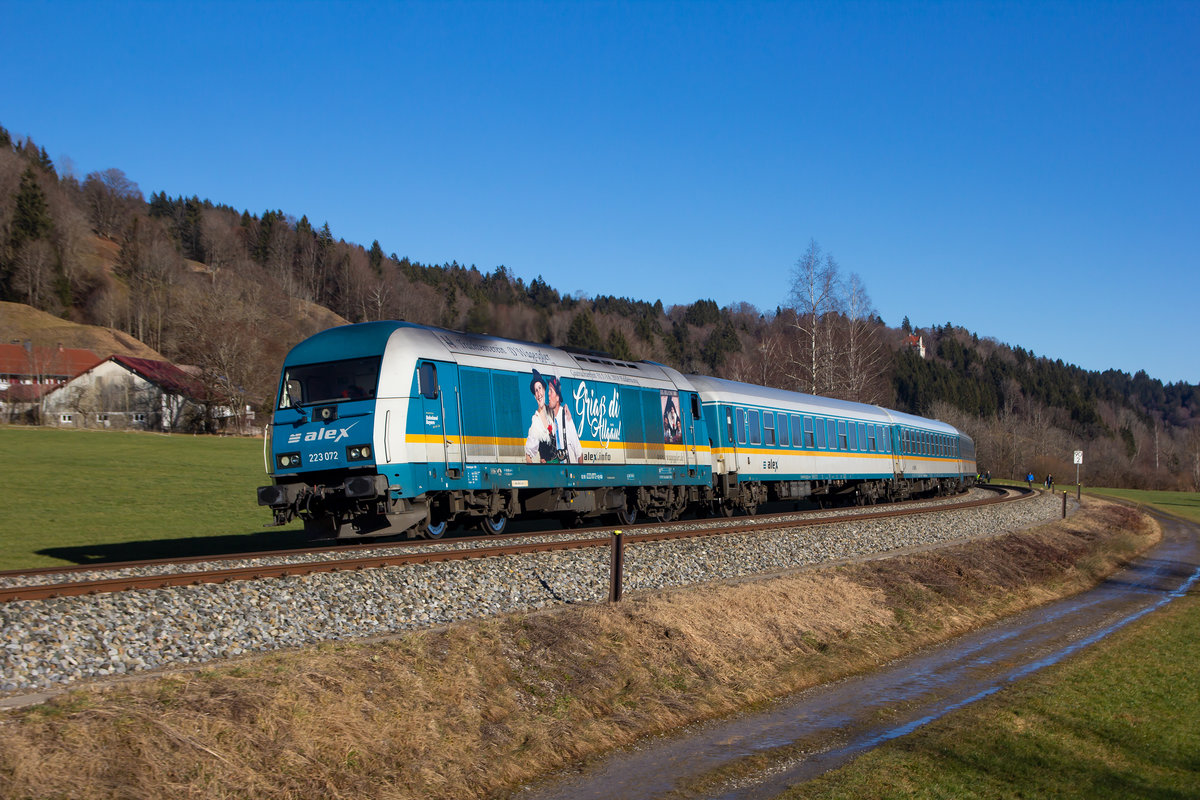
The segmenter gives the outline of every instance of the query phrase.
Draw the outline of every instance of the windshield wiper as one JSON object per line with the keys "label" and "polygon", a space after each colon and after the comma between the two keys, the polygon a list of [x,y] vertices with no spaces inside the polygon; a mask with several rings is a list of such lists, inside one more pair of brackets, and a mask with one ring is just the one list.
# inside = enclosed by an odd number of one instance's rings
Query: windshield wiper
{"label": "windshield wiper", "polygon": [[285,381],[285,393],[290,405],[300,413],[303,422],[308,422],[308,416],[304,408],[301,404],[295,397],[292,392],[290,385],[290,381]]}

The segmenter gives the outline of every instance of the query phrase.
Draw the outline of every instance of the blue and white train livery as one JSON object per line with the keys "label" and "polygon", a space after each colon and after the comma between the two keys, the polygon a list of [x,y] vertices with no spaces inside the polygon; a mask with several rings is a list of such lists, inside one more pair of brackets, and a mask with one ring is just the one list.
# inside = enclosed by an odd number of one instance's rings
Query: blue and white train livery
{"label": "blue and white train livery", "polygon": [[510,518],[520,515],[556,516],[569,524],[608,513],[627,524],[641,515],[670,520],[687,510],[752,513],[766,500],[812,498],[820,501],[860,503],[965,487],[976,474],[972,441],[949,425],[879,408],[700,376],[685,376],[664,365],[397,322],[375,322],[329,329],[298,344],[285,358],[274,415],[265,447],[271,485],[258,488],[259,504],[271,507],[277,525],[301,518],[312,537],[441,536],[451,522],[473,522],[492,534],[502,531]]}
{"label": "blue and white train livery", "polygon": [[809,498],[817,502],[864,504],[901,499],[916,493],[956,491],[964,487],[975,475],[974,447],[971,439],[947,424],[869,405],[690,374],[687,378],[700,394],[713,458],[715,489],[721,508],[727,515],[739,508],[751,513],[766,500]]}

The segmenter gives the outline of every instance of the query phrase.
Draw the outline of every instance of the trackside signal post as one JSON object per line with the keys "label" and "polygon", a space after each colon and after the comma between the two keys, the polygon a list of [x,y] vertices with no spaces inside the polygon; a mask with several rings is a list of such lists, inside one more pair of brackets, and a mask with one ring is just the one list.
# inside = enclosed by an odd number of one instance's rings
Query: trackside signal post
{"label": "trackside signal post", "polygon": [[1075,450],[1073,461],[1076,466],[1077,474],[1076,487],[1077,485],[1077,501],[1081,499],[1080,468],[1083,463],[1083,450]]}

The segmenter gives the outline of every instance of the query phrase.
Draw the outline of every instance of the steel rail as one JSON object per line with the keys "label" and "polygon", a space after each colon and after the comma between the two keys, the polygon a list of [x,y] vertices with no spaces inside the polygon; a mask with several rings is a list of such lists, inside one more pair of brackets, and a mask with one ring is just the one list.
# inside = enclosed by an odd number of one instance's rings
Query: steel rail
{"label": "steel rail", "polygon": [[[564,532],[527,532],[432,542],[452,546],[463,542],[468,546],[319,561],[278,564],[262,564],[224,569],[149,575],[131,575],[82,581],[0,588],[0,603],[117,592],[139,589],[153,589],[368,569],[404,565],[553,551],[610,545],[613,531],[619,529],[624,532],[627,543],[748,533],[958,510],[1033,496],[1034,492],[1023,489],[1005,490],[987,486],[1000,493],[995,497],[949,505],[899,509],[889,508],[866,513],[796,519],[790,514],[772,515],[776,518],[698,528],[661,529],[666,525],[677,525],[681,523],[644,523],[626,526],[612,526]],[[127,562],[56,569],[5,572],[0,575],[23,575],[80,571],[101,571],[181,563],[248,559],[256,556],[244,554],[234,556]],[[431,544],[431,539],[390,544],[400,550],[416,544]],[[553,536],[550,541],[503,543],[511,540]],[[257,557],[281,557],[289,551],[259,553]],[[290,553],[306,555],[329,550],[290,550]],[[483,541],[498,542],[490,546],[476,547],[470,546]],[[598,532],[607,532],[606,536],[589,536]],[[358,544],[340,550],[365,547]]]}
{"label": "steel rail", "polygon": [[[357,552],[367,550],[465,544],[541,536],[578,536],[611,531],[617,527],[627,531],[660,527],[664,525],[703,524],[703,519],[692,520],[655,521],[625,525],[609,525],[563,530],[525,531],[495,535],[458,536],[439,539],[418,539],[403,540],[371,539],[337,545],[322,545],[297,548],[123,561],[117,561],[8,570],[0,570],[0,578],[107,571],[168,565],[278,558]],[[844,519],[847,515],[827,516],[831,513],[837,514],[844,509],[817,509],[803,512],[792,511],[755,515],[755,519],[768,525],[773,518],[802,524],[794,518],[799,514],[813,514],[813,520]],[[928,502],[925,498],[869,507],[876,510],[867,513],[879,516],[909,513],[906,508],[912,504]],[[1003,493],[1005,487],[986,485],[975,487]],[[937,507],[946,510],[964,507],[964,503]],[[709,518],[717,523],[732,518]],[[1011,486],[1012,491],[1029,491]],[[893,513],[887,509],[903,509]]]}

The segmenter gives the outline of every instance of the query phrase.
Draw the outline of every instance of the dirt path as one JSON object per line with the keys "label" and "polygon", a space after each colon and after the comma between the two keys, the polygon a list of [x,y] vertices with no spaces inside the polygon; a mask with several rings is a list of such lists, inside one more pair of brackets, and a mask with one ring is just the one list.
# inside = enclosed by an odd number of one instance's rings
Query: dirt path
{"label": "dirt path", "polygon": [[[874,673],[819,687],[782,701],[761,713],[688,729],[676,736],[657,739],[519,795],[519,800],[600,798],[623,800],[664,797],[739,800],[775,797],[787,788],[843,764],[864,751],[991,694],[1045,666],[1051,665],[1179,596],[1200,579],[1200,525],[1163,518],[1163,542],[1092,590],[1010,618],[1003,622],[892,663]],[[748,758],[760,762],[751,776],[731,782],[710,777],[716,771],[734,770]]]}

